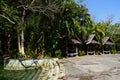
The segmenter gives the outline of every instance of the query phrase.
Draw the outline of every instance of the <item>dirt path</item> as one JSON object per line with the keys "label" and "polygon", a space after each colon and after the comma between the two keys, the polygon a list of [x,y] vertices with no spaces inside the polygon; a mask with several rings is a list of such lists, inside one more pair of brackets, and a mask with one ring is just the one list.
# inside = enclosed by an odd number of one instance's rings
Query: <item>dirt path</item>
{"label": "dirt path", "polygon": [[104,55],[95,55],[87,56],[79,57],[75,57],[64,59],[63,60],[65,71],[65,78],[63,79],[68,80],[120,80],[120,54],[106,54]]}

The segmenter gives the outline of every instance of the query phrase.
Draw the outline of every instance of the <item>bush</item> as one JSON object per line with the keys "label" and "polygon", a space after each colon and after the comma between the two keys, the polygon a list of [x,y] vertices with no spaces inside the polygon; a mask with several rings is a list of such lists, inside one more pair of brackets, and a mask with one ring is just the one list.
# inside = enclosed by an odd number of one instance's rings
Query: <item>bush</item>
{"label": "bush", "polygon": [[55,56],[59,58],[62,58],[62,51],[60,50],[56,50],[55,52]]}
{"label": "bush", "polygon": [[114,47],[113,49],[112,47],[111,54],[115,54],[116,53],[116,49]]}
{"label": "bush", "polygon": [[96,51],[95,53],[96,55],[100,55],[100,51]]}
{"label": "bush", "polygon": [[47,52],[46,54],[45,52],[45,58],[51,58],[52,56],[51,52]]}
{"label": "bush", "polygon": [[82,56],[85,55],[85,51],[81,50],[83,51],[79,51],[78,54],[78,56]]}
{"label": "bush", "polygon": [[37,53],[33,52],[31,49],[27,49],[25,52],[27,58],[37,58]]}
{"label": "bush", "polygon": [[20,57],[20,52],[19,54],[18,50],[15,49],[15,50],[9,52],[9,55],[10,57],[15,59]]}
{"label": "bush", "polygon": [[62,51],[60,50],[55,50],[57,51],[47,52],[46,51],[45,57],[48,58],[57,57],[58,58],[62,58]]}

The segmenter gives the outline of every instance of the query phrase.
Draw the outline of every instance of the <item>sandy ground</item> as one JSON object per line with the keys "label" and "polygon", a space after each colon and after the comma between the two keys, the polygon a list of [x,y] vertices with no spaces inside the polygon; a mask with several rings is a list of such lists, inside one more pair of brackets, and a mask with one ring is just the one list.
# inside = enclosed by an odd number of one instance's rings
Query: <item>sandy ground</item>
{"label": "sandy ground", "polygon": [[74,57],[66,58],[62,60],[65,70],[65,75],[64,80],[120,80],[120,54],[105,54],[103,55],[93,55],[78,57]]}

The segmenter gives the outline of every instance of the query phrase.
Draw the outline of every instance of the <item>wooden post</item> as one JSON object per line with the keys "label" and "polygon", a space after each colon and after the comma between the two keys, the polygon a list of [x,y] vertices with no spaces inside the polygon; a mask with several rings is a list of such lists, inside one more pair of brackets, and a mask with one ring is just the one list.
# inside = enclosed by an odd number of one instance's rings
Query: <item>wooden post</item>
{"label": "wooden post", "polygon": [[78,56],[78,47],[76,45],[76,56]]}
{"label": "wooden post", "polygon": [[102,52],[103,50],[102,54],[104,54],[104,44],[103,47],[103,49]]}
{"label": "wooden post", "polygon": [[93,52],[95,56],[95,49]]}
{"label": "wooden post", "polygon": [[87,56],[88,54],[88,50],[89,46],[87,44]]}
{"label": "wooden post", "polygon": [[66,45],[66,55],[68,55],[68,49]]}
{"label": "wooden post", "polygon": [[93,47],[94,45],[94,49],[93,53],[95,56],[95,52],[96,46],[94,43]]}

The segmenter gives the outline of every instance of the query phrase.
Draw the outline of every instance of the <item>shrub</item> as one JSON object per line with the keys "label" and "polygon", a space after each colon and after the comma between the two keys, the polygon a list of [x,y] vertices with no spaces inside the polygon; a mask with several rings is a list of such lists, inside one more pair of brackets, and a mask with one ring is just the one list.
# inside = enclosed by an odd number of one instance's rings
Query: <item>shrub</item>
{"label": "shrub", "polygon": [[9,55],[10,57],[15,59],[20,57],[20,52],[19,54],[18,50],[15,49],[15,50],[9,52]]}
{"label": "shrub", "polygon": [[111,54],[115,54],[116,53],[116,49],[114,48],[111,49]]}
{"label": "shrub", "polygon": [[31,49],[27,49],[25,52],[27,58],[37,58],[37,53],[33,52]]}
{"label": "shrub", "polygon": [[62,51],[60,50],[56,50],[55,52],[55,56],[59,58],[62,58]]}
{"label": "shrub", "polygon": [[45,58],[51,58],[52,56],[51,52],[47,52],[46,54],[45,52]]}
{"label": "shrub", "polygon": [[100,55],[100,51],[96,51],[95,53],[96,55]]}
{"label": "shrub", "polygon": [[82,56],[85,55],[85,51],[81,50],[83,51],[79,51],[78,54],[78,56]]}

